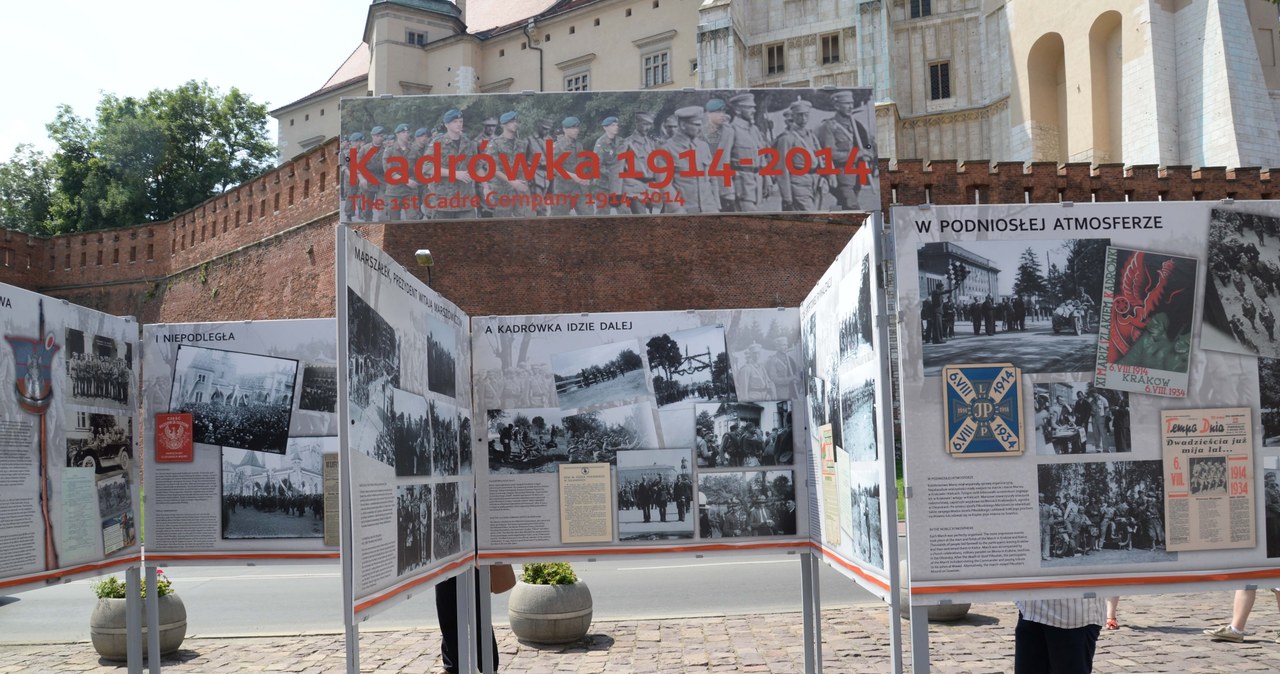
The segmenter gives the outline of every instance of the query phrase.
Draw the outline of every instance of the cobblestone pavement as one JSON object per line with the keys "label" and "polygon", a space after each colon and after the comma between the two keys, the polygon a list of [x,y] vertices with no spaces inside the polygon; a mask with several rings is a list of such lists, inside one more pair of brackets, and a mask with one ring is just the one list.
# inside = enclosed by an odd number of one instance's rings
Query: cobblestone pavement
{"label": "cobblestone pavement", "polygon": [[[556,674],[734,672],[766,674],[803,672],[802,619],[800,612],[774,614],[594,623],[587,640],[561,647],[539,647],[518,642],[504,626],[497,629],[503,674]],[[1125,597],[1120,604],[1120,631],[1102,633],[1095,663],[1096,672],[1153,673],[1280,672],[1280,645],[1275,642],[1280,616],[1268,592],[1261,592],[1249,625],[1253,634],[1242,644],[1211,642],[1200,630],[1225,622],[1230,617],[1230,592]],[[345,655],[342,634],[243,638],[187,639],[178,653],[162,662],[164,672],[193,673],[285,672],[307,674],[344,671]],[[1008,672],[1012,669],[1013,629],[1017,614],[1011,603],[975,604],[964,621],[930,625],[931,671],[947,674]],[[882,604],[863,604],[822,613],[824,672],[853,673],[890,671],[888,609]],[[362,672],[418,674],[439,672],[437,631],[363,632],[360,645]],[[27,673],[125,671],[124,665],[100,661],[89,643],[0,646],[0,674]],[[906,670],[910,671],[909,624],[903,624]]]}

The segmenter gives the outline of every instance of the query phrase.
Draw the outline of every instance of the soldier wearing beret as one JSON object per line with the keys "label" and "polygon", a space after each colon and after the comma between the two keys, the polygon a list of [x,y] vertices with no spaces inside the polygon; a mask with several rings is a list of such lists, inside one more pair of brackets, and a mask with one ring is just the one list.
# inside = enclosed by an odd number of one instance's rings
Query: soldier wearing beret
{"label": "soldier wearing beret", "polygon": [[768,145],[762,131],[755,123],[756,103],[753,94],[743,93],[729,99],[734,112],[733,127],[733,143],[731,157],[731,163],[735,169],[734,186],[735,197],[734,210],[746,212],[758,211],[761,203],[768,195],[767,179],[758,174],[761,149]]}
{"label": "soldier wearing beret", "polygon": [[569,178],[558,175],[554,177],[549,193],[560,199],[551,209],[551,214],[555,216],[564,216],[573,212],[579,215],[588,214],[585,203],[585,195],[589,190],[591,181],[577,176],[578,165],[583,161],[582,157],[584,149],[582,143],[578,140],[581,122],[576,116],[568,116],[562,122],[561,127],[563,131],[562,137],[555,142],[554,149],[556,155],[568,155],[562,165]]}
{"label": "soldier wearing beret", "polygon": [[603,131],[594,144],[594,151],[600,161],[600,178],[592,183],[591,189],[596,194],[606,195],[602,203],[596,203],[596,214],[606,215],[610,213],[609,195],[618,194],[621,189],[621,180],[619,176],[621,169],[618,155],[622,148],[622,143],[618,135],[620,128],[618,117],[610,115],[604,118],[601,123]]}
{"label": "soldier wearing beret", "polygon": [[[389,220],[396,221],[403,219],[416,220],[418,216],[416,205],[412,210],[409,205],[416,201],[410,198],[416,195],[417,185],[411,180],[402,184],[385,183],[386,212]],[[382,163],[384,167],[393,165],[391,158],[401,158],[407,167],[412,167],[418,155],[413,146],[408,124],[402,123],[395,128],[394,139],[382,152]]]}
{"label": "soldier wearing beret", "polygon": [[[384,165],[382,159],[382,152],[385,145],[384,140],[386,135],[383,127],[374,125],[359,148],[359,156],[363,158],[371,150],[376,150],[372,157],[365,165],[369,173],[375,176],[381,181],[385,173]],[[381,198],[384,185],[377,185],[369,183],[362,177],[361,183],[362,189],[361,193],[366,197],[367,208],[363,209],[361,216],[364,221],[371,221],[381,218],[373,213],[371,203],[375,200]]]}
{"label": "soldier wearing beret", "polygon": [[657,146],[657,141],[651,137],[655,118],[651,112],[637,112],[634,116],[632,133],[622,141],[622,151],[630,151],[635,157],[634,164],[635,172],[645,174],[642,178],[624,178],[621,182],[621,192],[628,196],[629,206],[632,214],[639,215],[648,213],[654,204],[644,201],[651,189],[648,184],[655,180],[648,170],[648,157]]}
{"label": "soldier wearing beret", "polygon": [[[859,194],[863,187],[864,178],[869,181],[879,174],[874,142],[866,128],[852,116],[856,107],[853,92],[844,90],[831,95],[836,114],[822,123],[817,132],[820,147],[831,149],[834,166],[839,172],[833,179],[833,193],[841,210],[859,210]],[[861,175],[845,172],[845,166],[855,167],[860,162],[864,162],[869,173]]]}
{"label": "soldier wearing beret", "polygon": [[[530,135],[526,142],[524,151],[531,164],[545,165],[542,159],[547,153],[547,140],[555,140],[552,132],[554,125],[553,119],[543,117],[537,121],[534,134]],[[532,193],[538,195],[546,195],[551,184],[545,171],[540,170],[535,173],[532,189]],[[543,207],[542,212],[543,216],[549,213],[549,209]]]}
{"label": "soldier wearing beret", "polygon": [[485,184],[486,193],[507,198],[500,199],[493,206],[493,217],[505,218],[528,217],[533,215],[531,207],[521,199],[519,203],[512,197],[529,194],[530,187],[527,181],[517,174],[508,175],[503,169],[504,165],[514,165],[514,158],[522,152],[525,141],[518,137],[519,123],[518,114],[512,110],[502,114],[498,120],[502,130],[501,135],[489,141],[485,152],[494,157],[498,169],[493,178]]}
{"label": "soldier wearing beret", "polygon": [[711,149],[700,136],[703,124],[704,109],[700,106],[689,106],[676,111],[676,116],[679,121],[679,132],[660,147],[674,159],[685,152],[694,151],[696,175],[687,175],[687,161],[681,159],[668,190],[672,196],[672,201],[664,204],[663,213],[718,213],[720,209],[719,195],[707,174],[710,167]]}
{"label": "soldier wearing beret", "polygon": [[451,157],[468,157],[476,152],[475,144],[464,135],[464,115],[459,109],[450,109],[443,116],[444,132],[434,138],[430,144],[439,147],[442,167],[445,172],[433,186],[434,195],[428,207],[433,219],[462,219],[475,217],[475,209],[470,207],[460,209],[437,205],[435,203],[458,196],[474,195],[474,180],[460,165],[457,170],[450,172],[447,168],[451,162]]}
{"label": "soldier wearing beret", "polygon": [[[731,124],[726,104],[721,98],[711,98],[706,105],[706,124],[702,137],[711,150],[713,161],[717,161],[717,151],[719,155],[717,168],[728,165],[731,160],[734,143],[734,130]],[[720,176],[712,180],[718,192],[721,204],[720,211],[731,212],[735,210],[736,197],[734,181],[725,182]]]}
{"label": "soldier wearing beret", "polygon": [[[804,168],[799,157],[799,152],[788,155],[791,149],[799,148],[810,157],[814,157],[818,146],[818,138],[808,127],[808,119],[812,106],[808,101],[798,100],[789,105],[790,121],[788,130],[776,139],[774,146],[784,161],[797,170]],[[779,190],[781,194],[783,211],[794,211],[811,212],[817,210],[817,202],[820,195],[818,187],[818,176],[812,170],[800,176],[784,169],[777,179]]]}
{"label": "soldier wearing beret", "polygon": [[[427,127],[420,127],[413,132],[412,147],[416,157],[420,157],[426,152],[433,135]],[[414,218],[425,218],[429,219],[430,214],[423,206],[423,200],[431,188],[429,186],[417,183],[414,192],[418,199],[418,212]]]}

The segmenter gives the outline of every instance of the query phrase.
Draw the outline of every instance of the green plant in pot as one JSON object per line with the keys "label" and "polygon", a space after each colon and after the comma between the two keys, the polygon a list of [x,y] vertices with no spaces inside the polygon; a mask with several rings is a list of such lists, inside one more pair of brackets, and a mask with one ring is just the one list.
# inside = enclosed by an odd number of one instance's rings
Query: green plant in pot
{"label": "green plant in pot", "polygon": [[592,620],[592,599],[589,588],[576,574],[568,562],[541,562],[522,565],[522,571],[508,603],[509,620],[512,631],[520,640],[535,643],[558,644],[580,640],[586,635]]}
{"label": "green plant in pot", "polygon": [[[113,576],[109,576],[93,584],[93,589],[98,601],[90,617],[90,630],[91,640],[95,649],[103,659],[120,661],[127,660],[127,642],[126,583]],[[159,610],[159,637],[161,655],[167,655],[177,651],[185,637],[187,626],[185,606],[175,592],[172,582],[161,570],[157,570],[156,593]],[[149,585],[144,582],[140,588],[140,592],[145,601]],[[143,624],[144,658],[147,650],[145,643],[148,628]]]}

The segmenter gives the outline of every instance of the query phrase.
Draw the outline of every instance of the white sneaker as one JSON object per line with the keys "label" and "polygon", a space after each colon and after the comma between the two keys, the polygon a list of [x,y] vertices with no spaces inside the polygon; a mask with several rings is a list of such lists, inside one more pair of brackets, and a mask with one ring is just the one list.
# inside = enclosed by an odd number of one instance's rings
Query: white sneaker
{"label": "white sneaker", "polygon": [[1228,624],[1217,628],[1203,630],[1203,634],[1210,636],[1213,641],[1227,641],[1235,643],[1242,643],[1244,640],[1244,634],[1236,630]]}

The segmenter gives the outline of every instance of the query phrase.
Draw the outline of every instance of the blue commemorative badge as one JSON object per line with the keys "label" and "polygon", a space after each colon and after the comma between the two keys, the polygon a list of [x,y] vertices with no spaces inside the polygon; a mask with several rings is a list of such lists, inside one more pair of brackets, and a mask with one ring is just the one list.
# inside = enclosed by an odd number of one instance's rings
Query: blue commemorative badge
{"label": "blue commemorative badge", "polygon": [[948,453],[953,456],[1021,455],[1024,451],[1021,436],[1021,370],[1009,363],[992,364],[945,365],[942,372],[944,391],[946,445]]}

